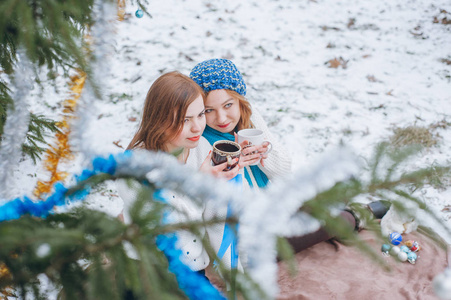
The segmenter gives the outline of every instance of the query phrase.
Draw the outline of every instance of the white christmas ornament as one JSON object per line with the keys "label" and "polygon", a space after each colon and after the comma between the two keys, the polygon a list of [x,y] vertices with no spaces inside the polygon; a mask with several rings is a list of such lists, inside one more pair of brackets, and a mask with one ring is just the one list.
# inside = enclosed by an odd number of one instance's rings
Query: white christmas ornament
{"label": "white christmas ornament", "polygon": [[393,246],[390,250],[390,254],[394,256],[398,255],[398,252],[399,254],[401,250],[400,249],[398,246]]}
{"label": "white christmas ornament", "polygon": [[406,261],[408,256],[406,252],[402,251],[401,250],[398,254],[398,259],[403,262]]}

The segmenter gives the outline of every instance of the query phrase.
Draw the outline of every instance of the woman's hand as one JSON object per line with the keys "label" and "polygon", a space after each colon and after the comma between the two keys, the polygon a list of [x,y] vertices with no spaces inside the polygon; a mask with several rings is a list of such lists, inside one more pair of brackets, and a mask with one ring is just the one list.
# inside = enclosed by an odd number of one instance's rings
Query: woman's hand
{"label": "woman's hand", "polygon": [[207,173],[219,178],[223,178],[227,180],[229,180],[233,178],[238,174],[240,167],[238,163],[233,169],[229,170],[225,170],[227,169],[227,162],[214,166],[211,165],[211,162],[212,152],[210,151],[206,158],[200,167],[199,170],[205,173]]}
{"label": "woman's hand", "polygon": [[[260,159],[260,163],[264,168],[264,159],[268,158],[269,143],[265,141],[262,145],[254,146],[249,146],[249,142],[245,139],[240,145],[242,149],[240,157],[240,161],[239,163],[241,168],[247,166],[257,163]],[[237,142],[238,138],[236,133],[234,133],[235,137],[235,142]]]}
{"label": "woman's hand", "polygon": [[240,157],[240,161],[239,164],[241,168],[251,165],[258,162],[261,157],[260,153],[258,151],[258,147],[256,146],[249,146],[249,142],[247,140],[243,142],[239,145],[243,148],[242,149]]}
{"label": "woman's hand", "polygon": [[259,146],[256,146],[257,148],[258,153],[260,154],[261,158],[260,164],[264,167],[264,161],[268,156],[269,145],[271,145],[267,142],[263,142],[263,144]]}

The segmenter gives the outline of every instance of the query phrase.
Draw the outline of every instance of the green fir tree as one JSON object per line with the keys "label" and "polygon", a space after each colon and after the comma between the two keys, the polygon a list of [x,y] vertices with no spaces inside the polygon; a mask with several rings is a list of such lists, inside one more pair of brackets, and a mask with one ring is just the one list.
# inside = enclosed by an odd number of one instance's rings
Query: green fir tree
{"label": "green fir tree", "polygon": [[[70,70],[80,69],[89,75],[91,73],[90,66],[89,47],[84,39],[96,17],[93,13],[94,0],[60,0],[56,1],[36,0],[2,0],[0,4],[0,143],[8,109],[14,108],[14,104],[11,98],[11,90],[8,86],[15,69],[18,58],[18,49],[24,49],[26,55],[33,65],[36,83],[56,79],[57,73],[67,77]],[[47,134],[58,131],[54,121],[44,116],[31,114],[28,134],[23,146],[23,152],[36,161],[44,150],[43,137]],[[147,13],[145,5],[148,1],[134,1]],[[113,0],[104,0],[114,4]],[[44,72],[47,76],[39,76]]]}
{"label": "green fir tree", "polygon": [[[10,287],[16,296],[24,299],[31,293],[37,299],[47,299],[46,291],[42,290],[42,275],[57,288],[60,299],[123,299],[126,293],[131,293],[140,299],[183,299],[187,297],[178,286],[174,275],[168,271],[168,261],[156,245],[156,236],[183,229],[198,233],[203,223],[162,224],[163,212],[167,205],[154,202],[150,209],[144,209],[154,191],[153,182],[144,182],[140,189],[140,197],[131,210],[132,224],[126,225],[106,214],[81,207],[65,213],[58,213],[42,219],[28,216],[0,223],[0,261],[6,265],[11,275],[0,279],[0,291]],[[74,68],[81,69],[90,74],[90,60],[88,48],[83,38],[95,20],[93,13],[94,0],[2,0],[0,4],[0,135],[7,116],[8,109],[14,105],[8,85],[14,73],[18,49],[23,49],[33,64],[36,83],[52,79],[59,73],[66,75]],[[417,203],[421,209],[429,211],[426,205],[413,194],[415,190],[450,175],[450,168],[436,166],[395,175],[404,161],[416,153],[410,148],[406,150],[392,149],[386,144],[381,144],[368,167],[371,179],[368,183],[358,177],[338,183],[331,188],[316,195],[299,208],[325,224],[325,228],[342,240],[355,245],[378,261],[378,256],[350,230],[348,226],[335,217],[330,209],[350,204],[354,198],[363,195],[371,195],[388,200],[401,209],[409,202]],[[57,130],[54,121],[40,115],[32,115],[27,139],[22,150],[36,160],[42,152],[45,133]],[[237,278],[221,267],[224,282],[235,288],[228,295],[231,300],[236,292],[245,299],[265,298],[258,286],[245,274],[236,274]],[[66,194],[71,194],[88,184],[92,185],[117,178],[107,175],[100,175],[78,185]],[[279,256],[288,260],[294,256],[285,239],[279,238],[278,243]],[[123,244],[132,244],[138,251],[140,261],[130,259]],[[206,240],[205,247],[214,260],[215,254]],[[47,78],[40,78],[43,69],[47,71]],[[135,1],[145,11],[144,1]],[[370,228],[377,230],[377,225],[370,223]],[[225,220],[213,220],[210,222],[222,222]],[[135,178],[142,182],[146,178]]]}
{"label": "green fir tree", "polygon": [[[140,299],[185,299],[186,295],[179,289],[175,276],[168,271],[168,263],[162,252],[157,249],[156,236],[184,229],[198,235],[199,227],[225,220],[211,220],[206,224],[202,222],[193,222],[165,225],[162,221],[163,212],[169,205],[152,200],[152,206],[148,205],[154,191],[153,183],[144,178],[134,178],[143,183],[139,189],[139,197],[130,211],[132,221],[130,225],[126,225],[105,213],[94,211],[82,206],[66,213],[55,214],[43,219],[27,216],[14,220],[0,223],[0,261],[4,262],[10,271],[11,277],[0,279],[0,290],[12,287],[16,296],[23,298],[32,292],[37,299],[46,298],[41,286],[42,274],[56,287],[61,299],[123,299],[125,294],[132,294]],[[421,209],[433,214],[421,200],[414,195],[415,190],[436,180],[450,175],[450,167],[428,167],[407,172],[401,172],[405,167],[404,163],[418,152],[418,148],[393,149],[386,143],[378,146],[376,153],[364,173],[371,174],[369,181],[356,177],[336,183],[333,187],[314,196],[299,208],[322,222],[327,230],[341,240],[357,247],[383,266],[387,268],[379,253],[360,240],[357,234],[331,212],[333,208],[351,204],[355,198],[363,195],[382,196],[403,210],[409,202],[417,203]],[[228,286],[235,287],[227,297],[232,300],[237,293],[244,299],[266,299],[265,293],[244,273],[233,274],[220,266],[222,278]],[[74,194],[88,186],[94,186],[106,180],[112,180],[117,178],[107,174],[98,174],[68,190],[67,195]],[[289,263],[293,261],[293,252],[288,243],[283,238],[279,238],[277,243],[279,256]],[[124,243],[129,243],[137,250],[139,257],[138,262],[128,256]],[[382,240],[378,224],[369,222],[367,228]],[[207,241],[203,241],[209,255],[214,259],[216,255]],[[395,198],[386,198],[388,194],[400,196]],[[235,223],[236,219],[229,219],[228,222]],[[433,237],[433,232],[423,232]],[[295,272],[293,263],[290,268]]]}
{"label": "green fir tree", "polygon": [[[14,104],[11,98],[11,91],[8,87],[8,83],[14,74],[15,65],[18,59],[17,50],[24,49],[27,56],[33,64],[36,82],[49,79],[54,79],[55,75],[62,69],[65,74],[73,67],[87,69],[87,63],[83,49],[83,35],[88,27],[93,21],[91,13],[93,0],[73,1],[41,1],[27,0],[11,1],[5,0],[0,3],[0,77],[0,93],[0,136],[3,132],[3,127],[7,117],[7,111],[14,108]],[[30,156],[35,162],[43,151],[44,139],[45,134],[57,131],[55,121],[40,115],[31,114],[28,134],[22,148],[24,153]],[[39,78],[39,74],[43,68],[47,70],[47,78]]]}

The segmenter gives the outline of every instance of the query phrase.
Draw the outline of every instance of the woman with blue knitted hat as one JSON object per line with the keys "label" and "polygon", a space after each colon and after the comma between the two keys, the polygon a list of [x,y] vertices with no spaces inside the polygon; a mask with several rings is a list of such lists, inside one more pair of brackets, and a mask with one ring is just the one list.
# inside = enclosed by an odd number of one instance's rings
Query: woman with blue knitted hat
{"label": "woman with blue knitted hat", "polygon": [[[219,140],[235,140],[237,132],[242,129],[255,128],[263,131],[264,139],[271,141],[272,150],[268,155],[268,142],[261,145],[248,147],[242,151],[242,155],[239,166],[244,167],[244,174],[248,185],[253,188],[264,188],[270,180],[276,177],[287,175],[291,170],[291,159],[288,154],[274,139],[261,115],[251,105],[246,98],[246,86],[241,74],[235,65],[229,59],[210,59],[195,65],[189,76],[206,92],[205,111],[207,125],[203,135],[211,144]],[[242,144],[243,148],[247,145],[247,141]],[[259,161],[259,165],[252,165]]]}
{"label": "woman with blue knitted hat", "polygon": [[[272,151],[267,153],[267,145],[255,146],[245,148],[246,142],[241,145],[243,149],[239,164],[244,170],[246,181],[251,188],[264,188],[272,178],[286,176],[291,170],[291,159],[284,149],[275,141],[262,117],[245,98],[246,92],[246,87],[241,74],[232,61],[225,59],[210,59],[197,64],[190,73],[190,77],[203,89],[206,95],[205,104],[206,126],[203,135],[211,144],[219,140],[235,140],[237,132],[242,129],[253,128],[262,130],[266,140],[271,141]],[[305,236],[293,237],[288,239],[296,252],[300,251],[332,237],[323,229],[319,230]],[[352,211],[342,211],[341,216],[353,227],[359,228],[359,220]],[[258,165],[253,164],[261,159]],[[258,154],[250,154],[257,150]]]}

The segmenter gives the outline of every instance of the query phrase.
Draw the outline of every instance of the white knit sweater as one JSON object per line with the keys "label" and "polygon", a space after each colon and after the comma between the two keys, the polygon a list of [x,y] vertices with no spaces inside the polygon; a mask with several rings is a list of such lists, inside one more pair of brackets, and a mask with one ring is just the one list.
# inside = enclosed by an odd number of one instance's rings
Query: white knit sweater
{"label": "white knit sweater", "polygon": [[[213,209],[211,203],[207,203],[205,207],[199,207],[187,197],[165,190],[163,196],[169,203],[175,207],[175,210],[170,213],[167,220],[173,223],[205,219],[208,220],[214,217],[221,218],[225,218],[227,214],[227,207]],[[199,238],[188,231],[177,231],[178,240],[177,247],[181,248],[183,255],[180,260],[194,271],[205,269],[208,265],[210,260]],[[129,209],[137,198],[137,193],[139,184],[136,180],[130,188],[124,180],[118,180],[117,185],[117,189],[120,196],[124,202],[124,220],[127,224],[131,221],[129,213]],[[206,139],[201,137],[199,144],[196,148],[190,150],[186,165],[188,167],[197,170],[204,161],[212,148]],[[207,235],[211,245],[217,253],[221,245],[224,229],[224,224],[216,224],[201,230],[201,235]],[[231,264],[230,246],[221,260],[226,267],[230,268]],[[241,262],[239,263],[238,270],[242,270]]]}

